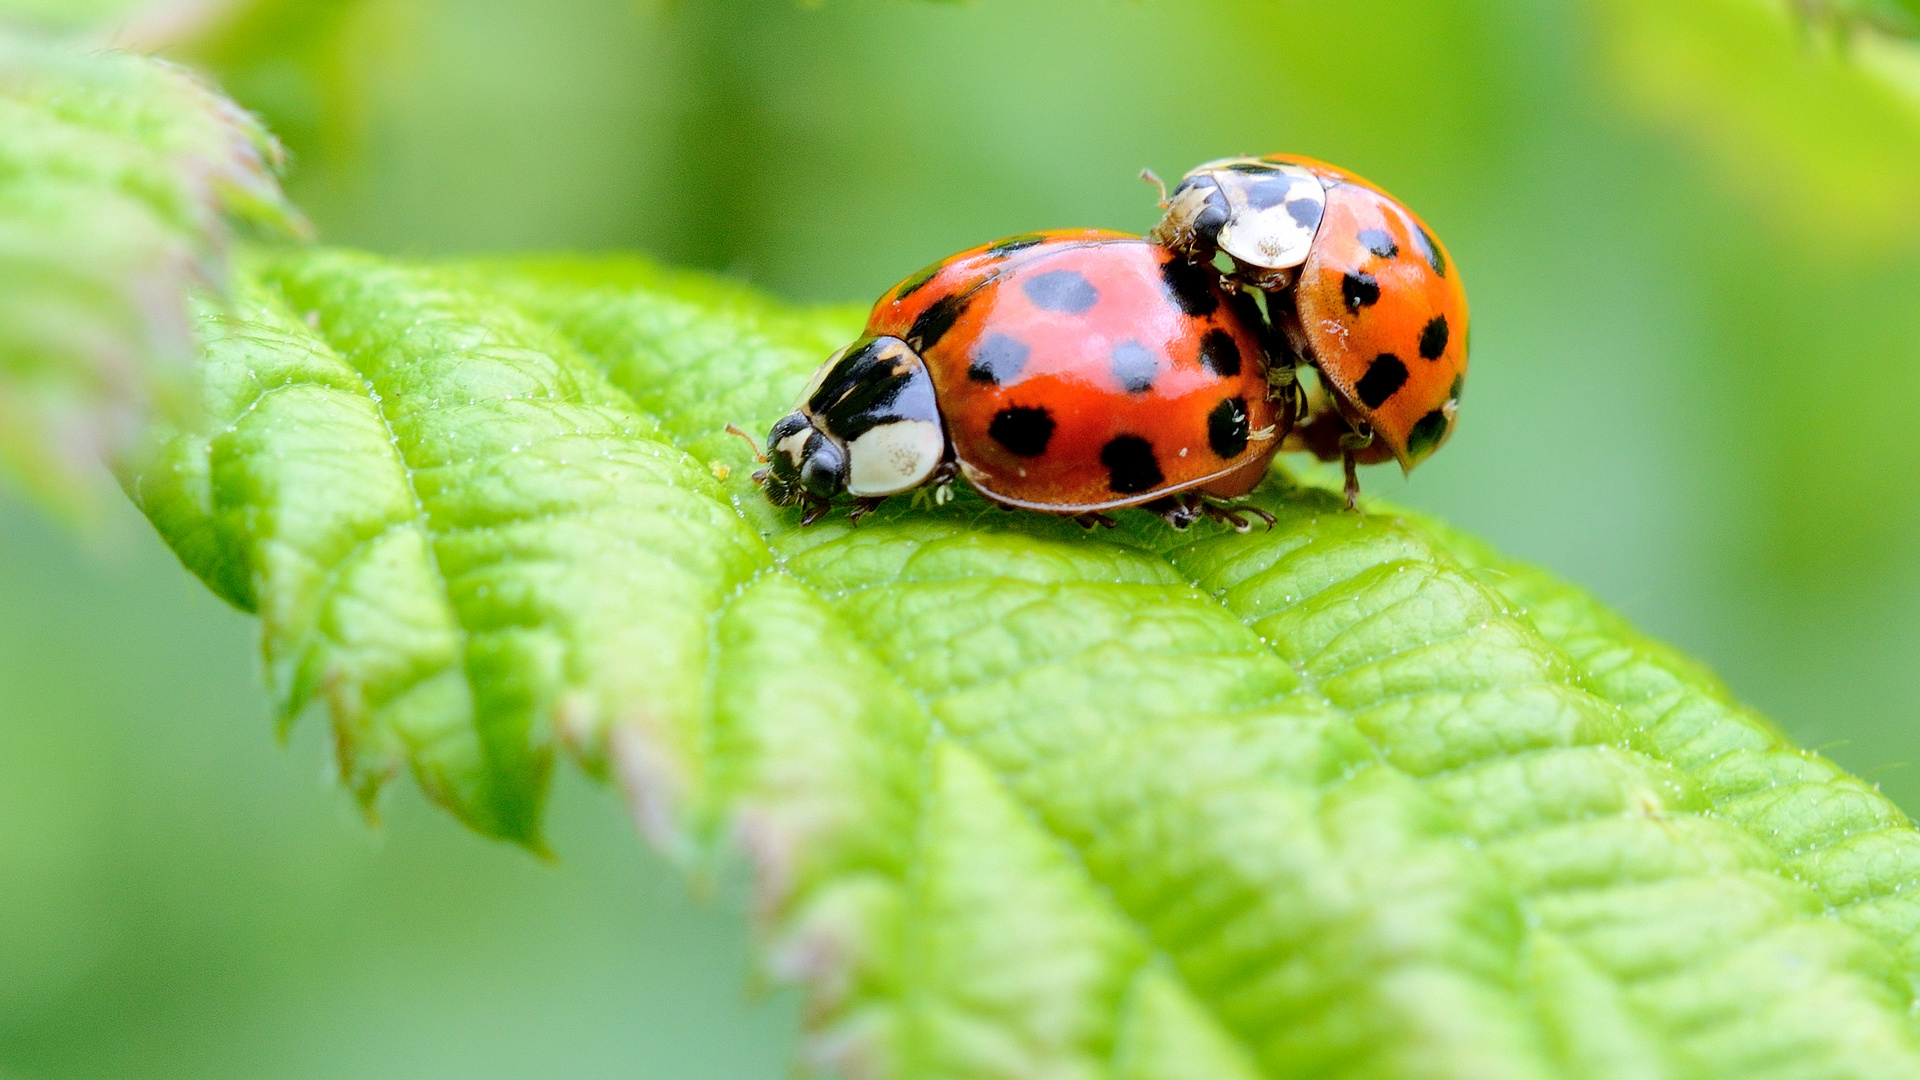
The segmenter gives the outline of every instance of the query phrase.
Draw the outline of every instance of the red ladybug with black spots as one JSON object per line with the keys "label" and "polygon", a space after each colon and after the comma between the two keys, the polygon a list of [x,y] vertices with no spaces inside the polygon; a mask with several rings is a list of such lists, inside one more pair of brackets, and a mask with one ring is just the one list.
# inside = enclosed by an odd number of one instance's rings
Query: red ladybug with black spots
{"label": "red ladybug with black spots", "polygon": [[1359,496],[1355,465],[1395,459],[1409,471],[1442,445],[1453,429],[1468,362],[1468,313],[1464,290],[1446,250],[1417,216],[1382,189],[1349,172],[1302,156],[1274,155],[1211,161],[1190,171],[1164,200],[1166,215],[1150,236],[1186,257],[1206,264],[1224,257],[1230,281],[1266,292],[1270,322],[1293,356],[1276,359],[1277,364],[1307,363],[1317,370],[1327,395],[1308,410],[1287,444],[1345,464],[1349,506]]}
{"label": "red ladybug with black spots", "polygon": [[790,413],[772,426],[758,480],[775,505],[807,504],[801,523],[816,521],[838,494],[853,495],[855,520],[888,496],[931,485],[939,494],[958,475],[994,503],[1112,525],[1105,512],[1140,505],[1182,529],[1204,514],[1246,530],[1259,509],[1222,505],[1256,486],[1293,422],[1285,394],[1273,400],[1265,325],[1250,297],[1223,289],[1218,274],[1139,237],[1097,230],[1030,233],[972,249],[942,261],[896,285],[873,308],[862,337],[821,366]]}

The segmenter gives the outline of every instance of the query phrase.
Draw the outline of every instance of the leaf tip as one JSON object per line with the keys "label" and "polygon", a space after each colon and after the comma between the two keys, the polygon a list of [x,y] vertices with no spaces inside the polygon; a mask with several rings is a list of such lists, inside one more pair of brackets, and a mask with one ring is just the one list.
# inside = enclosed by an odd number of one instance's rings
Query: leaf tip
{"label": "leaf tip", "polygon": [[646,713],[633,713],[629,718],[612,726],[605,736],[607,754],[638,831],[656,849],[669,854],[682,854],[683,840],[677,826],[678,811],[687,784],[683,768],[654,728]]}

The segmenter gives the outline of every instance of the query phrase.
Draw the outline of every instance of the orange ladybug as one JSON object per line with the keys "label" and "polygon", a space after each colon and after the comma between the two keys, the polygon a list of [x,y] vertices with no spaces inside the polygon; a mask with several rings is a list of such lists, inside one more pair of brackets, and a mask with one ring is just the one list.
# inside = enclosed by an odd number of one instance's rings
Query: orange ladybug
{"label": "orange ladybug", "polygon": [[856,520],[888,496],[931,485],[939,500],[956,474],[997,505],[1074,516],[1084,524],[1113,524],[1106,511],[1141,505],[1181,529],[1203,515],[1246,529],[1263,511],[1221,504],[1255,487],[1292,423],[1288,397],[1271,394],[1265,326],[1251,298],[1223,289],[1218,275],[1138,236],[1095,230],[1034,233],[984,245],[946,259],[896,285],[874,306],[862,337],[822,365],[791,412],[771,427],[757,480],[775,505],[808,504],[801,523],[816,521],[841,492],[854,496]]}
{"label": "orange ladybug", "polygon": [[1345,170],[1303,156],[1273,155],[1209,161],[1186,174],[1164,201],[1167,213],[1149,236],[1197,263],[1225,256],[1233,283],[1266,292],[1270,320],[1293,354],[1290,362],[1311,364],[1321,376],[1327,399],[1299,406],[1308,412],[1287,443],[1345,463],[1347,503],[1357,505],[1357,465],[1395,459],[1408,472],[1442,445],[1453,430],[1468,362],[1468,311],[1464,290],[1446,249],[1415,214],[1375,185]]}

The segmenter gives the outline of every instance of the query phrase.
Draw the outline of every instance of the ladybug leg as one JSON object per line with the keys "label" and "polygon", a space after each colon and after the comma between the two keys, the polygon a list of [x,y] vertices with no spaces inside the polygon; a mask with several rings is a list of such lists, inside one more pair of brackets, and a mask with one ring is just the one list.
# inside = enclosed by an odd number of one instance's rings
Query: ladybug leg
{"label": "ladybug leg", "polygon": [[1273,401],[1291,403],[1300,392],[1299,379],[1296,364],[1275,361],[1267,368],[1266,381],[1269,387],[1268,398]]}
{"label": "ladybug leg", "polygon": [[1350,433],[1340,436],[1338,443],[1341,452],[1345,482],[1344,491],[1348,510],[1359,513],[1358,500],[1360,490],[1355,452],[1372,444],[1374,433],[1369,429],[1364,434]]}
{"label": "ladybug leg", "polygon": [[1269,367],[1266,376],[1269,400],[1279,405],[1279,411],[1284,419],[1284,427],[1290,430],[1302,423],[1310,411],[1305,387],[1300,378],[1298,361],[1277,361]]}
{"label": "ladybug leg", "polygon": [[931,498],[934,506],[942,506],[951,501],[953,485],[959,474],[958,464],[950,457],[941,463],[929,477],[924,487],[932,492]]}
{"label": "ladybug leg", "polygon": [[1203,496],[1198,501],[1197,510],[1211,520],[1232,527],[1236,532],[1244,534],[1252,530],[1252,522],[1242,515],[1249,515],[1264,522],[1267,529],[1271,531],[1277,520],[1274,515],[1258,507],[1249,505],[1237,505]]}
{"label": "ladybug leg", "polygon": [[1097,512],[1090,512],[1074,515],[1072,520],[1083,528],[1089,530],[1097,526],[1109,529],[1116,527],[1118,523],[1115,519],[1103,513]]}
{"label": "ladybug leg", "polygon": [[1184,494],[1173,496],[1165,496],[1143,504],[1139,508],[1160,516],[1172,528],[1178,531],[1184,531],[1201,517],[1194,503]]}
{"label": "ladybug leg", "polygon": [[807,497],[805,509],[800,520],[801,527],[810,526],[825,516],[831,510],[831,502]]}
{"label": "ladybug leg", "polygon": [[850,524],[857,525],[866,516],[875,510],[885,501],[885,496],[880,497],[866,497],[856,499],[848,515]]}
{"label": "ladybug leg", "polygon": [[1283,291],[1293,285],[1298,272],[1292,268],[1277,270],[1250,266],[1236,261],[1237,273],[1228,279],[1235,288],[1244,287],[1268,293]]}

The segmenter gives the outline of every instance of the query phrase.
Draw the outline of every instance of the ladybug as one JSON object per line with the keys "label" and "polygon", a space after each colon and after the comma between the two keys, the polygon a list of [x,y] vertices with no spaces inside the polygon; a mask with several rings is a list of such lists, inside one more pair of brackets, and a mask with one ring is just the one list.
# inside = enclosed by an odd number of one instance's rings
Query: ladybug
{"label": "ladybug", "polygon": [[1269,320],[1287,347],[1275,363],[1309,364],[1317,371],[1328,398],[1312,407],[1288,440],[1288,449],[1310,449],[1323,459],[1344,461],[1348,506],[1357,508],[1358,482],[1354,466],[1394,459],[1408,472],[1442,445],[1452,432],[1468,362],[1468,312],[1464,290],[1446,250],[1418,217],[1392,196],[1351,172],[1302,156],[1224,158],[1195,167],[1162,201],[1167,213],[1149,236],[1201,264],[1224,257],[1232,283],[1266,293]]}
{"label": "ladybug", "polygon": [[1182,529],[1203,515],[1247,530],[1248,515],[1272,522],[1261,510],[1220,504],[1255,488],[1294,419],[1284,394],[1276,401],[1268,382],[1269,358],[1264,323],[1252,298],[1223,289],[1218,274],[1134,235],[1096,230],[1031,233],[975,248],[941,261],[891,288],[873,308],[862,337],[824,362],[789,413],[771,427],[757,480],[775,505],[808,504],[801,524],[816,521],[841,492],[853,496],[855,521],[889,496],[928,486],[940,502],[957,475],[998,506],[1072,516],[1085,525],[1114,523],[1105,512],[1140,505]]}

